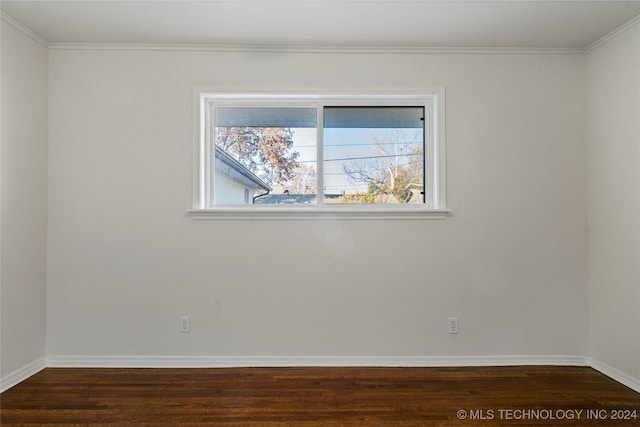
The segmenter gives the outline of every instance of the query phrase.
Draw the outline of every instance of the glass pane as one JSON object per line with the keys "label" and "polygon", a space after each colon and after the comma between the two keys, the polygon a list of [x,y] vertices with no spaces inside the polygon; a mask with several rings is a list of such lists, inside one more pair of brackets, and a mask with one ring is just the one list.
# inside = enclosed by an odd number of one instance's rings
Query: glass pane
{"label": "glass pane", "polygon": [[324,203],[359,204],[424,204],[424,107],[325,107],[324,112],[325,123],[324,128]]}
{"label": "glass pane", "polygon": [[243,204],[269,205],[284,204],[316,204],[316,110],[312,108],[261,108],[217,107],[214,111],[215,163],[214,192],[214,205],[227,204],[236,205]]}

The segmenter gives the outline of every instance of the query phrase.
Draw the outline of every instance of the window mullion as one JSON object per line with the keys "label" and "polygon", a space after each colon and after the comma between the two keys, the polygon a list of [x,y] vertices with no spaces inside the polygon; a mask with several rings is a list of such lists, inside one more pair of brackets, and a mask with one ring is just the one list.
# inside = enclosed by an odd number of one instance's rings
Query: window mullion
{"label": "window mullion", "polygon": [[322,209],[324,205],[324,105],[320,103],[317,107],[316,134],[316,163],[316,202],[319,209]]}

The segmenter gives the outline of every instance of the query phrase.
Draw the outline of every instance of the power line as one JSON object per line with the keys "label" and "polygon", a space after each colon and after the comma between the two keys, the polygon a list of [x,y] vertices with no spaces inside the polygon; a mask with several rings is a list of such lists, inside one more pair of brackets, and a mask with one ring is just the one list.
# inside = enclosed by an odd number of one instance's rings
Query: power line
{"label": "power line", "polygon": [[[324,162],[342,161],[355,160],[377,159],[386,158],[408,157],[411,156],[417,156],[420,154],[398,154],[396,155],[372,156],[357,157],[343,158],[328,159],[324,159]],[[295,161],[298,163],[317,163],[317,160],[307,160],[305,161]]]}
{"label": "power line", "polygon": [[[362,143],[340,144],[329,144],[325,143],[323,148],[336,147],[353,147],[370,146],[393,145],[410,145],[423,144],[423,141],[406,141],[408,142],[402,141],[404,142],[392,143]],[[292,148],[314,148],[318,145],[293,145]]]}

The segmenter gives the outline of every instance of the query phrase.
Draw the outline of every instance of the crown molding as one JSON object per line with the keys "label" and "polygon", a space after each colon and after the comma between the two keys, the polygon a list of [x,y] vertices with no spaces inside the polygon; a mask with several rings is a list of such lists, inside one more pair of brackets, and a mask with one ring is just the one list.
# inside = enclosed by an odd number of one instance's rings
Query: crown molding
{"label": "crown molding", "polygon": [[357,54],[484,54],[583,54],[585,49],[573,48],[504,48],[482,47],[444,47],[440,48],[432,47],[348,47],[326,46],[269,46],[194,44],[159,44],[137,43],[49,43],[49,50],[101,50],[124,51],[182,51],[209,52],[294,53]]}
{"label": "crown molding", "polygon": [[1,20],[15,28],[41,45],[47,49],[51,46],[45,39],[26,26],[9,15],[2,11],[1,14]]}
{"label": "crown molding", "polygon": [[176,51],[231,52],[277,53],[316,53],[339,54],[581,54],[588,53],[639,24],[640,24],[640,15],[607,34],[584,48],[491,47],[371,47],[307,46],[301,45],[297,46],[235,45],[200,44],[166,44],[144,43],[50,43],[41,36],[3,11],[1,11],[1,20],[17,29],[47,49],[56,50],[105,50],[128,51]]}
{"label": "crown molding", "polygon": [[584,49],[586,53],[590,53],[592,51],[596,49],[600,46],[617,37],[636,26],[636,25],[640,24],[640,14],[638,16],[614,30],[604,36],[591,44]]}

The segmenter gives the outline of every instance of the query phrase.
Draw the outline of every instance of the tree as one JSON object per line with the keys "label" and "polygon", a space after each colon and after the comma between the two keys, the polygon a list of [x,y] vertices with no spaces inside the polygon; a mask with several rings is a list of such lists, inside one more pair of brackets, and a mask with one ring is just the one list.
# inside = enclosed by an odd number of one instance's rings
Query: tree
{"label": "tree", "polygon": [[286,184],[291,193],[298,194],[315,194],[316,192],[317,183],[316,170],[314,166],[309,165],[299,164],[295,174],[291,181]]}
{"label": "tree", "polygon": [[299,155],[297,151],[292,150],[293,142],[293,132],[290,128],[272,127],[216,127],[216,144],[242,163],[255,174],[270,185],[289,182],[293,177],[299,165],[296,161]]}
{"label": "tree", "polygon": [[410,137],[404,129],[394,129],[387,132],[383,131],[367,131],[368,135],[372,142],[375,156],[363,156],[372,158],[367,158],[360,160],[353,160],[343,166],[344,171],[353,183],[367,183],[367,192],[363,194],[358,193],[350,196],[351,202],[362,203],[409,203],[416,193],[424,189],[423,144],[417,145],[416,140],[419,131]]}

